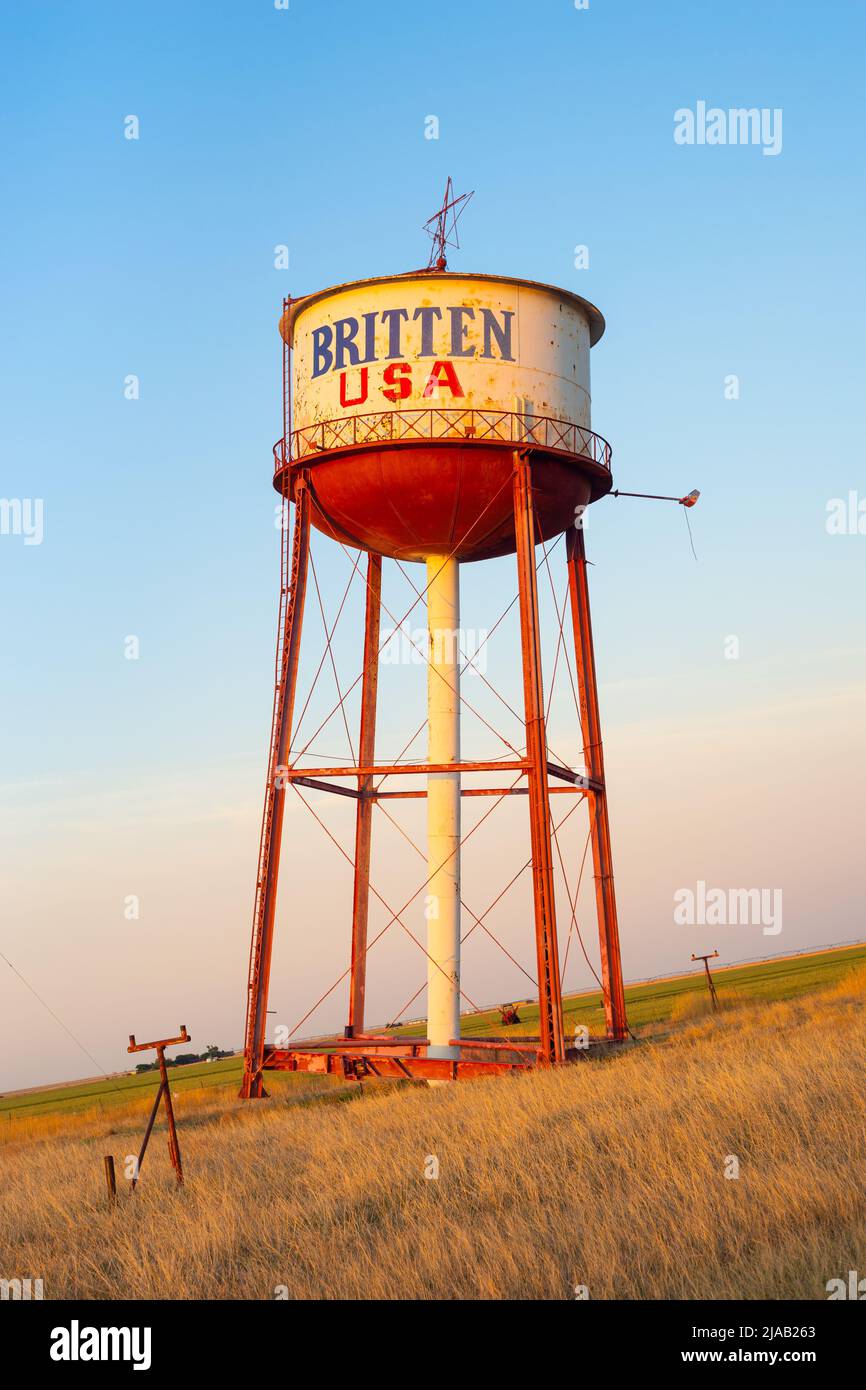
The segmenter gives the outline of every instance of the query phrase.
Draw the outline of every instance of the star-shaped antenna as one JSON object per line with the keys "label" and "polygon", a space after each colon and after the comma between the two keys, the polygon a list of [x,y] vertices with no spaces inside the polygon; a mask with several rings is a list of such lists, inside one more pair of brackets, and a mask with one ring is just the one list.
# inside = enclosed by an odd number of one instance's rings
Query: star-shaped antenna
{"label": "star-shaped antenna", "polygon": [[424,229],[433,241],[427,268],[443,272],[447,266],[445,250],[448,245],[458,248],[460,244],[457,229],[457,221],[475,190],[454,198],[452,178],[448,176],[442,207],[424,225]]}

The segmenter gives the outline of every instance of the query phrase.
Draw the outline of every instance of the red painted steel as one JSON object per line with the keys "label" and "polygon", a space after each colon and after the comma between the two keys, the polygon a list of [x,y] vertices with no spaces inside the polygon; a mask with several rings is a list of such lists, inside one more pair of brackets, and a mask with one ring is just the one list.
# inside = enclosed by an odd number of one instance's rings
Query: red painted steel
{"label": "red painted steel", "polygon": [[280,774],[286,782],[299,781],[306,778],[409,775],[426,775],[432,772],[448,772],[519,771],[526,770],[530,765],[528,760],[506,760],[474,761],[463,760],[458,763],[368,764],[349,767],[341,766],[310,768],[280,767]]}
{"label": "red painted steel", "polygon": [[584,535],[582,528],[576,527],[569,533],[567,558],[570,600],[574,631],[575,650],[586,770],[597,789],[590,793],[591,838],[596,894],[602,980],[608,1037],[616,1041],[625,1040],[628,1030],[626,1014],[614,883],[607,797],[605,786],[603,750],[590,610]]}
{"label": "red painted steel", "polygon": [[[373,802],[373,775],[359,770],[355,841],[351,965],[347,1037],[363,1032],[366,979],[366,961],[369,903],[369,881]],[[366,585],[365,626],[359,748],[359,764],[372,764],[374,759],[380,634],[382,557],[371,553],[368,558]]]}
{"label": "red painted steel", "polygon": [[461,1049],[460,1059],[435,1058],[426,1056],[427,1039],[405,1038],[360,1038],[353,1039],[331,1039],[319,1044],[287,1049],[268,1048],[264,1065],[270,1070],[297,1071],[360,1080],[366,1077],[436,1080],[475,1078],[521,1070],[543,1064],[547,1060],[537,1041],[456,1039],[451,1043]]}
{"label": "red painted steel", "polygon": [[292,487],[302,465],[307,470],[311,491],[313,525],[327,535],[350,545],[402,560],[421,560],[430,555],[452,553],[462,562],[514,553],[514,517],[510,486],[514,444],[524,444],[533,450],[534,503],[541,533],[550,537],[572,526],[576,511],[611,490],[610,447],[601,437],[571,422],[498,411],[426,409],[346,417],[298,430],[275,446],[275,488]]}
{"label": "red painted steel", "polygon": [[475,445],[520,445],[592,464],[602,484],[605,480],[602,473],[610,474],[612,452],[610,444],[601,436],[573,422],[555,417],[500,410],[471,408],[422,407],[398,411],[370,412],[318,422],[292,431],[274,446],[275,475],[279,475],[288,465],[301,461],[309,463],[323,453],[374,448],[385,445],[433,442],[471,443]]}
{"label": "red painted steel", "polygon": [[262,1060],[265,1043],[267,1004],[286,787],[277,770],[286,764],[290,744],[309,556],[310,511],[309,492],[303,477],[295,490],[295,517],[290,578],[281,585],[281,605],[285,602],[281,637],[282,647],[274,706],[266,794],[260,846],[248,988],[245,1048],[245,1067],[241,1093],[243,1098],[257,1098],[263,1095]]}
{"label": "red painted steel", "polygon": [[527,752],[530,764],[528,771],[529,802],[539,994],[541,1045],[543,1056],[551,1063],[564,1061],[563,1021],[554,895],[547,752],[536,570],[534,559],[536,532],[532,471],[525,451],[515,451],[513,458],[514,478],[513,499],[519,587]]}
{"label": "red painted steel", "polygon": [[268,1063],[272,1069],[305,1072],[315,1074],[340,1076],[345,1079],[362,1080],[367,1078],[417,1080],[429,1081],[438,1080],[474,1079],[526,1069],[534,1064],[530,1062],[499,1062],[418,1057],[401,1058],[392,1055],[375,1058],[367,1055],[315,1052],[309,1053],[293,1052],[285,1064]]}

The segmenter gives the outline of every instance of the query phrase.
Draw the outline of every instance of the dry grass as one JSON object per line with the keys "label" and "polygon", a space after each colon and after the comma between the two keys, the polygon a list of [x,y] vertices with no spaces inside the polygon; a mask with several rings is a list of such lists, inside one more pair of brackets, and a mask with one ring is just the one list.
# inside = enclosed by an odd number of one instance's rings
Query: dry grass
{"label": "dry grass", "polygon": [[[701,988],[681,993],[674,998],[672,1003],[668,1022],[672,1024],[680,1024],[706,1018],[713,1012],[709,992]],[[731,1002],[727,997],[720,1001],[720,1008],[725,1009],[731,1007]]]}
{"label": "dry grass", "polygon": [[852,970],[828,987],[824,996],[829,999],[844,999],[860,997],[866,1001],[866,964]]}
{"label": "dry grass", "polygon": [[[286,1097],[248,1106],[224,1096],[185,1105],[181,1135],[188,1182],[181,1192],[171,1185],[161,1130],[135,1198],[123,1193],[113,1213],[103,1198],[101,1154],[112,1147],[117,1158],[135,1148],[139,1127],[115,1118],[68,1138],[6,1147],[0,1207],[0,1275],[44,1278],[46,1297],[272,1298],[281,1284],[292,1298],[571,1298],[575,1284],[587,1285],[592,1298],[824,1298],[827,1279],[866,1268],[864,1073],[866,1045],[862,978],[850,977],[820,997],[730,1010],[683,1024],[674,1036],[554,1072],[439,1088],[368,1089],[347,1104],[291,1104]],[[439,1158],[439,1180],[425,1179],[425,1158]],[[739,1179],[724,1177],[728,1154],[739,1159]]]}
{"label": "dry grass", "polygon": [[[85,1104],[74,1110],[60,1108],[44,1113],[32,1113],[23,1107],[0,1114],[0,1153],[66,1138],[110,1138],[115,1135],[138,1137],[132,1148],[137,1148],[151,1110],[158,1082],[157,1076],[148,1088],[129,1098],[110,1099],[108,1103]],[[232,1085],[172,1086],[173,1106],[179,1125],[223,1113],[240,1088],[237,1081]],[[269,1090],[283,1092],[286,1099],[301,1101],[334,1089],[333,1079],[300,1075],[269,1078]]]}

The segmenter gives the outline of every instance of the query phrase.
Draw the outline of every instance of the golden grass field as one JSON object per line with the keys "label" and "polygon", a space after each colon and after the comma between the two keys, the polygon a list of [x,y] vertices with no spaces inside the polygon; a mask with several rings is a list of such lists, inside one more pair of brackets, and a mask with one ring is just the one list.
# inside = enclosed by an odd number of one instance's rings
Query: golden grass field
{"label": "golden grass field", "polygon": [[[301,1088],[279,1077],[271,1100],[244,1105],[229,1090],[182,1093],[177,1105],[187,1182],[175,1189],[159,1122],[136,1195],[122,1181],[115,1210],[106,1204],[101,1155],[112,1151],[118,1163],[138,1146],[148,1100],[102,1115],[55,1116],[25,1123],[1,1149],[0,1273],[44,1280],[45,1298],[394,1299],[570,1299],[581,1284],[592,1298],[826,1298],[826,1281],[866,1267],[866,971],[861,966],[823,992],[783,1002],[735,1002],[713,1018],[704,999],[689,994],[672,1023],[647,1027],[637,1045],[552,1071],[440,1087],[371,1085],[351,1088],[322,1080]],[[438,1158],[439,1178],[425,1177],[430,1154]],[[725,1177],[730,1155],[739,1161],[739,1178]]]}

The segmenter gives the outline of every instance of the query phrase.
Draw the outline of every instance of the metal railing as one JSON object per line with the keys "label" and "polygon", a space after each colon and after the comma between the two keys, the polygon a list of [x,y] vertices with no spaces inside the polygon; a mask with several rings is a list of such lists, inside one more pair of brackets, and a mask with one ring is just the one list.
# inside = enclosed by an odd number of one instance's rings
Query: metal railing
{"label": "metal railing", "polygon": [[384,444],[440,441],[456,441],[524,445],[573,458],[584,459],[610,472],[612,451],[610,444],[601,436],[575,423],[550,417],[507,411],[426,408],[347,416],[302,427],[273,446],[277,472],[289,465],[333,451],[374,447]]}

